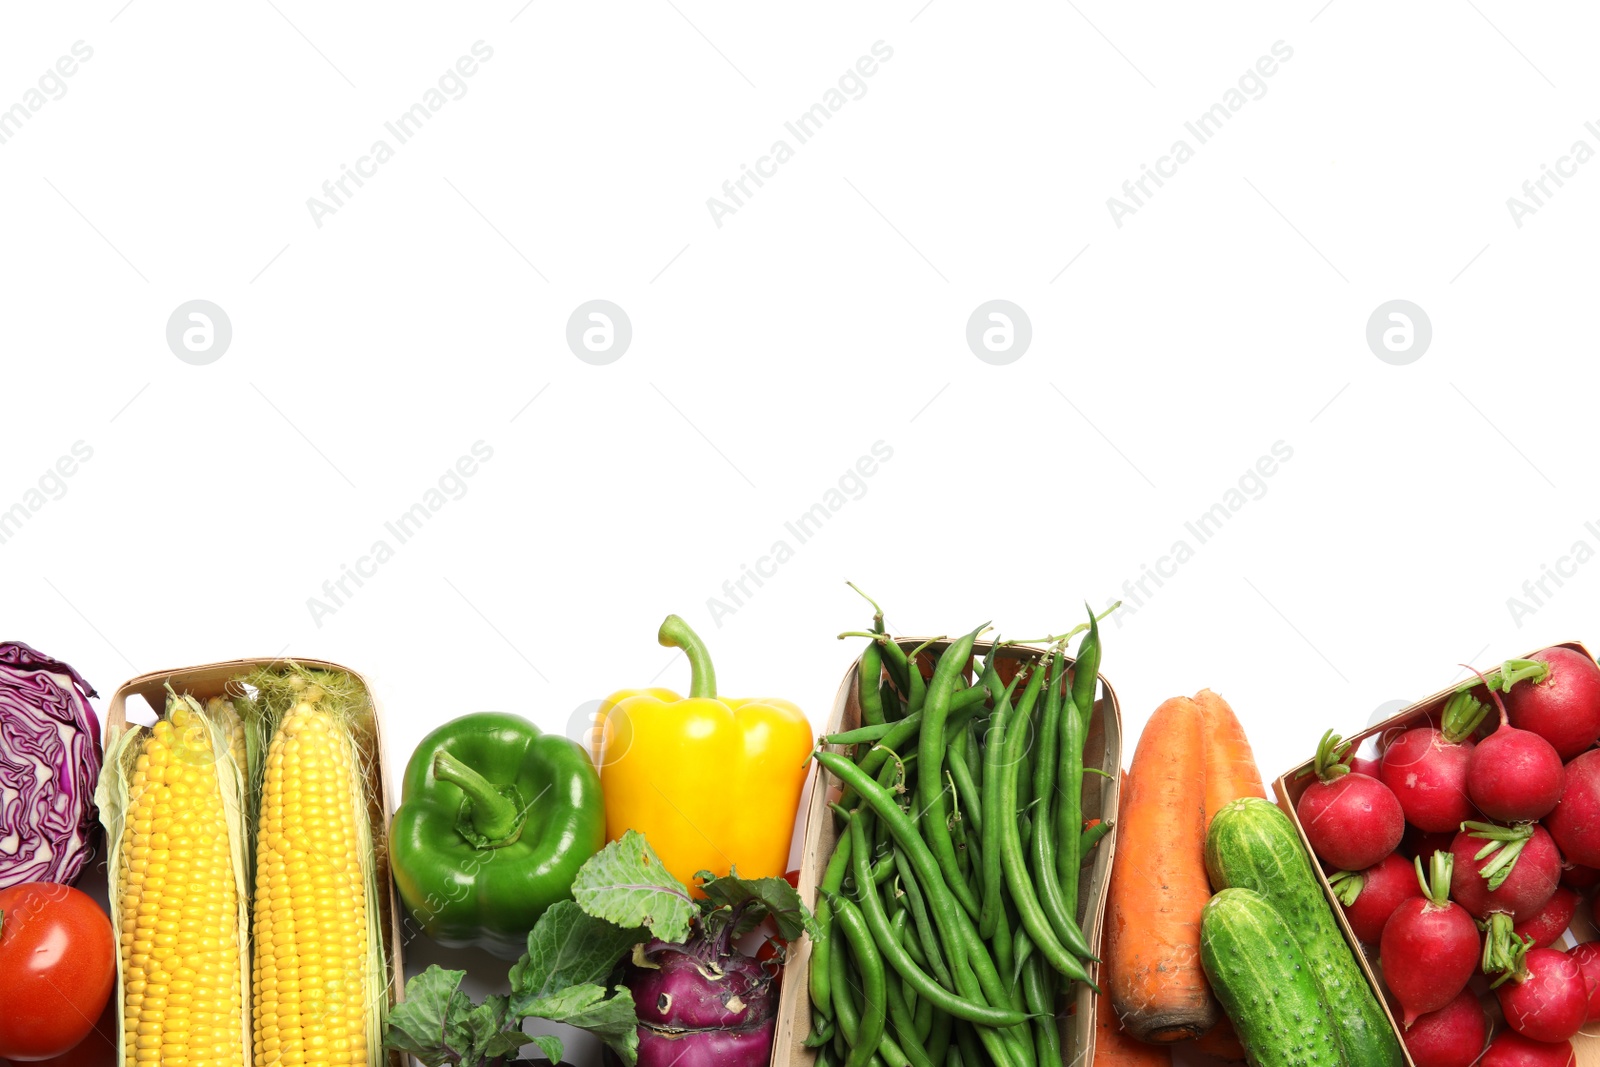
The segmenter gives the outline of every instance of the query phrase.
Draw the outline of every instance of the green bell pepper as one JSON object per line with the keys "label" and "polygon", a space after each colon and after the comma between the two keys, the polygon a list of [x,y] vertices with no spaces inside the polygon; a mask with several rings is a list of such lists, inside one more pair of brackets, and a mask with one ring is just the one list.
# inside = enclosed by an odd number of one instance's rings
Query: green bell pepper
{"label": "green bell pepper", "polygon": [[477,946],[505,959],[518,959],[526,950],[527,935],[549,905],[570,898],[575,873],[604,843],[604,808],[598,774],[586,751],[565,737],[542,734],[532,723],[512,714],[486,712],[462,716],[434,730],[418,745],[405,770],[401,803],[392,821],[390,849],[394,879],[411,920],[434,940],[447,947]]}

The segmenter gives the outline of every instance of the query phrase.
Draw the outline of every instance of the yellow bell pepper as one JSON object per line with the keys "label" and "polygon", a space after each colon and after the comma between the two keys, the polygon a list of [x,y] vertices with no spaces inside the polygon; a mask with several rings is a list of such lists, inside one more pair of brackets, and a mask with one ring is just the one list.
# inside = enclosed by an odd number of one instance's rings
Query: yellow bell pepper
{"label": "yellow bell pepper", "polygon": [[801,709],[786,701],[765,698],[718,699],[712,661],[705,645],[684,620],[673,614],[663,622],[657,638],[663,646],[682,648],[691,663],[692,679],[689,697],[681,699],[669,691],[623,691],[604,702],[600,732],[604,747],[599,760],[608,840],[615,841],[629,828],[643,833],[670,872],[690,888],[701,870],[725,877],[735,865],[741,877],[783,876],[787,866],[792,833],[813,741],[811,725]]}

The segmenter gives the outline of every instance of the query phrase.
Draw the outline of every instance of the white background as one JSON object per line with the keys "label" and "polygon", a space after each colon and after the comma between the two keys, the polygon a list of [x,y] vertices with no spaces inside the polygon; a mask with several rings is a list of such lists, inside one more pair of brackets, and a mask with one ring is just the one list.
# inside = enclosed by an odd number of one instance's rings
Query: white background
{"label": "white background", "polygon": [[[17,102],[79,40],[94,54],[0,149],[5,417],[0,423],[0,511],[17,503],[78,440],[94,455],[0,547],[0,632],[73,662],[104,693],[142,671],[280,651],[337,660],[366,673],[383,701],[391,778],[425,731],[468,710],[511,709],[561,732],[580,705],[624,684],[685,684],[685,665],[653,642],[662,615],[679,611],[710,640],[725,692],[792,697],[821,725],[854,647],[832,636],[868,621],[846,578],[878,596],[901,633],[958,632],[991,617],[1007,635],[1066,628],[1140,577],[1278,441],[1294,456],[1139,609],[1107,625],[1105,662],[1133,735],[1162,698],[1211,686],[1237,707],[1268,778],[1306,756],[1324,728],[1358,729],[1382,703],[1431,693],[1460,670],[1593,631],[1598,564],[1584,564],[1538,605],[1521,591],[1581,541],[1600,549],[1592,468],[1594,242],[1600,163],[1584,166],[1518,228],[1506,204],[1600,120],[1594,13],[1580,6],[1476,2],[1240,4],[1224,15],[1172,5],[817,4],[777,11],[700,0],[437,7],[99,0],[86,5],[7,5],[0,17],[0,109]],[[494,457],[337,611],[315,620],[307,601],[356,560],[478,440]],[[1432,319],[1432,346],[1409,366],[1380,362],[1364,339],[1369,314],[1390,299],[1413,300]],[[568,315],[595,297],[627,310],[633,344],[608,367],[580,362],[564,342]],[[1006,367],[980,362],[964,341],[968,315],[995,297],[1027,310],[1032,346]],[[225,308],[234,339],[212,365],[180,363],[165,342],[168,315],[192,298]],[[880,440],[894,456],[803,546],[784,530]],[[406,145],[384,131],[481,40],[494,54]],[[894,54],[806,145],[785,130],[881,40]],[[1294,54],[1205,145],[1185,130],[1281,40]],[[782,137],[795,155],[718,228],[705,202]],[[1195,156],[1118,228],[1105,203],[1182,137]],[[306,203],[382,137],[395,155],[318,227]],[[707,602],[782,538],[795,555],[718,625]]]}

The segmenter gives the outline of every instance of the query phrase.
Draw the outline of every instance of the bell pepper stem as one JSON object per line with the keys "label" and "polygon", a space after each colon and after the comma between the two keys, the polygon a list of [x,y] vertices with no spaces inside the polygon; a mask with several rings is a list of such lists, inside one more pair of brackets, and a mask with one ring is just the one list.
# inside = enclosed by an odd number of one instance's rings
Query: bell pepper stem
{"label": "bell pepper stem", "polygon": [[683,650],[691,665],[691,682],[689,697],[714,699],[716,695],[715,673],[708,648],[687,622],[677,615],[669,615],[660,626],[657,639],[663,647],[676,647]]}
{"label": "bell pepper stem", "polygon": [[436,779],[448,782],[460,788],[471,803],[470,818],[473,829],[485,839],[497,842],[513,835],[519,827],[521,815],[516,805],[505,797],[483,776],[441,748],[435,755],[432,769]]}

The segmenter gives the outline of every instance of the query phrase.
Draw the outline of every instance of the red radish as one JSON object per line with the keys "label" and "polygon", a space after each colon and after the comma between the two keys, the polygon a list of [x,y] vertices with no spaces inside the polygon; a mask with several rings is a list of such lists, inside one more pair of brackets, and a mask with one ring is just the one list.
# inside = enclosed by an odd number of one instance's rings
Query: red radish
{"label": "red radish", "polygon": [[1548,1043],[1529,1040],[1512,1031],[1504,1031],[1493,1040],[1480,1063],[1480,1067],[1575,1067],[1576,1056],[1570,1042]]}
{"label": "red radish", "polygon": [[[1522,822],[1540,819],[1552,811],[1560,799],[1565,780],[1562,758],[1551,743],[1537,733],[1511,725],[1506,704],[1497,692],[1493,695],[1499,710],[1499,728],[1477,745],[1467,761],[1466,788],[1473,805],[1491,819],[1506,822]],[[1459,693],[1451,700],[1462,699],[1476,701],[1469,693]]]}
{"label": "red radish", "polygon": [[1535,913],[1517,922],[1514,927],[1514,934],[1520,939],[1530,939],[1533,947],[1542,948],[1551,946],[1570,926],[1576,911],[1579,899],[1578,895],[1570,889],[1558,887],[1547,903]]}
{"label": "red radish", "polygon": [[1588,1008],[1586,1022],[1600,1021],[1600,942],[1591,941],[1577,945],[1568,953],[1579,965],[1584,977],[1587,995]]}
{"label": "red radish", "polygon": [[1380,775],[1381,758],[1370,758],[1357,756],[1351,758],[1351,772],[1376,778]]}
{"label": "red radish", "polygon": [[[1522,1036],[1545,1042],[1563,1042],[1574,1036],[1583,1028],[1588,1012],[1588,994],[1582,968],[1568,953],[1548,948],[1527,948],[1526,943],[1509,948],[1505,970],[1496,991],[1506,1022]],[[1494,949],[1485,948],[1486,961]]]}
{"label": "red radish", "polygon": [[1493,914],[1503,915],[1508,933],[1512,922],[1532,916],[1549,901],[1558,886],[1561,860],[1550,834],[1534,823],[1505,827],[1472,821],[1456,836],[1450,849],[1455,860],[1451,896],[1476,918],[1485,920]]}
{"label": "red radish", "polygon": [[1567,764],[1565,788],[1555,809],[1544,821],[1568,861],[1591,867],[1600,867],[1600,750],[1582,754]]}
{"label": "red radish", "polygon": [[1364,774],[1352,773],[1346,758],[1351,746],[1330,729],[1320,742],[1313,769],[1319,780],[1306,788],[1297,805],[1297,814],[1317,856],[1343,870],[1363,870],[1378,863],[1398,845],[1404,833],[1405,817],[1397,798],[1379,781]]}
{"label": "red radish", "polygon": [[1349,923],[1361,942],[1377,945],[1389,917],[1404,900],[1422,895],[1414,865],[1397,852],[1384,858],[1380,863],[1361,872],[1345,871],[1334,872],[1329,878]]}
{"label": "red radish", "polygon": [[1404,731],[1386,749],[1381,762],[1381,781],[1394,793],[1408,822],[1427,832],[1452,830],[1475,814],[1467,790],[1468,765],[1476,746],[1470,738],[1487,713],[1487,708],[1468,693],[1457,693],[1451,698],[1442,715],[1443,728],[1424,726]]}
{"label": "red radish", "polygon": [[1535,653],[1527,660],[1507,660],[1491,683],[1505,694],[1511,722],[1518,727],[1538,734],[1550,742],[1564,760],[1570,760],[1590,747],[1600,736],[1600,666],[1586,656],[1571,649],[1556,646]]}
{"label": "red radish", "polygon": [[1443,1008],[1419,1017],[1404,1033],[1404,1043],[1416,1067],[1471,1067],[1483,1053],[1488,1034],[1487,1016],[1471,989],[1463,991]]}
{"label": "red radish", "polygon": [[1581,892],[1592,888],[1600,883],[1600,869],[1569,863],[1563,867],[1560,879],[1562,885]]}
{"label": "red radish", "polygon": [[1453,859],[1450,853],[1437,852],[1432,856],[1430,872],[1425,875],[1421,858],[1414,860],[1416,877],[1425,895],[1400,902],[1385,924],[1380,940],[1380,958],[1386,983],[1403,1008],[1405,1026],[1410,1027],[1420,1015],[1444,1008],[1463,991],[1478,967],[1481,947],[1477,926],[1464,908],[1449,899]]}
{"label": "red radish", "polygon": [[1429,857],[1436,851],[1449,851],[1459,828],[1458,824],[1447,831],[1435,832],[1427,832],[1408,826],[1401,849],[1411,856]]}

